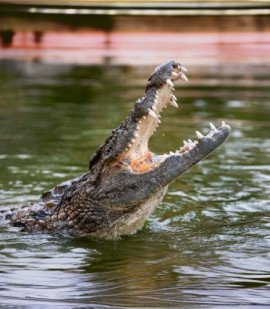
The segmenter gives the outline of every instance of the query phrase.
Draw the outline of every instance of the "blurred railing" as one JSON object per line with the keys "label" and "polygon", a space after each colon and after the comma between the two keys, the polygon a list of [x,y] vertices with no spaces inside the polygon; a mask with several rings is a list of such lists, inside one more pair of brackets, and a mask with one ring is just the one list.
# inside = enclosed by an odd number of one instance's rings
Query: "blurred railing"
{"label": "blurred railing", "polygon": [[223,76],[225,83],[229,78],[232,85],[240,76],[244,76],[246,80],[265,85],[269,81],[270,63],[269,57],[270,51],[269,37],[270,29],[270,8],[265,1],[240,1],[236,2],[226,1],[190,2],[126,1],[67,1],[51,0],[28,1],[0,0],[0,60],[10,59],[28,61],[41,61],[53,63],[96,64],[142,66],[153,66],[170,59],[179,59],[190,68],[193,73],[201,78],[208,77],[210,81],[213,76]]}

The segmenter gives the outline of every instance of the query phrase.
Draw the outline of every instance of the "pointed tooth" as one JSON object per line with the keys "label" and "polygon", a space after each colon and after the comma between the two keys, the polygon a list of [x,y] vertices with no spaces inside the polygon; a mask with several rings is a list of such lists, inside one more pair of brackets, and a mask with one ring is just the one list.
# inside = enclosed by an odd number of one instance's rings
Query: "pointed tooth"
{"label": "pointed tooth", "polygon": [[197,138],[199,139],[203,139],[204,137],[202,133],[198,131],[196,131]]}
{"label": "pointed tooth", "polygon": [[216,130],[216,128],[213,123],[209,122],[211,123],[209,123],[211,130]]}
{"label": "pointed tooth", "polygon": [[166,82],[169,86],[174,87],[174,86],[173,82],[169,79],[167,79]]}
{"label": "pointed tooth", "polygon": [[188,142],[184,141],[183,140],[184,145],[185,146],[181,147],[180,152],[183,152],[187,150],[189,151],[191,148],[191,146]]}
{"label": "pointed tooth", "polygon": [[176,101],[177,101],[177,97],[176,96],[172,94],[172,99]]}
{"label": "pointed tooth", "polygon": [[160,123],[161,123],[161,120],[158,118],[157,122]]}
{"label": "pointed tooth", "polygon": [[134,137],[137,138],[139,137],[139,134],[136,132],[135,131]]}
{"label": "pointed tooth", "polygon": [[132,145],[130,142],[128,145],[129,149]]}
{"label": "pointed tooth", "polygon": [[131,141],[132,145],[135,141],[135,140],[134,137]]}
{"label": "pointed tooth", "polygon": [[156,111],[157,109],[155,105],[153,105],[152,108],[152,110]]}
{"label": "pointed tooth", "polygon": [[180,79],[185,81],[188,82],[188,79],[185,74],[181,72],[179,75],[179,77]]}
{"label": "pointed tooth", "polygon": [[172,100],[170,101],[170,105],[172,105],[174,107],[178,108],[178,103],[177,105],[176,101]]}
{"label": "pointed tooth", "polygon": [[182,147],[179,151],[179,153],[182,153],[186,151],[187,150],[186,147]]}
{"label": "pointed tooth", "polygon": [[188,71],[184,66],[180,66],[181,71],[187,72]]}
{"label": "pointed tooth", "polygon": [[191,144],[193,144],[193,141],[190,139],[188,139],[188,143]]}
{"label": "pointed tooth", "polygon": [[157,115],[156,114],[153,110],[149,109],[148,114],[150,116],[156,119],[158,119]]}
{"label": "pointed tooth", "polygon": [[174,155],[174,152],[170,151],[169,155],[170,153],[170,155]]}
{"label": "pointed tooth", "polygon": [[177,73],[173,71],[172,72],[171,74],[173,78],[178,78],[179,77]]}
{"label": "pointed tooth", "polygon": [[184,150],[184,147],[183,147],[179,149],[178,153],[180,153],[184,152],[185,148]]}
{"label": "pointed tooth", "polygon": [[226,125],[225,121],[222,121],[221,126],[222,127],[224,127]]}

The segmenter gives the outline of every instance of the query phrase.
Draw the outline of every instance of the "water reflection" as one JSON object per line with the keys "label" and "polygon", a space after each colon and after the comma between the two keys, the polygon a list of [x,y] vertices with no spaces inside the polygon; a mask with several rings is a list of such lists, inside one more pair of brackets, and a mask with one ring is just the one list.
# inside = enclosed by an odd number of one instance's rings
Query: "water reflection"
{"label": "water reflection", "polygon": [[11,29],[7,29],[9,30],[2,30],[0,31],[0,35],[1,43],[3,47],[8,47],[12,46],[13,39],[15,32]]}
{"label": "water reflection", "polygon": [[[181,98],[179,110],[167,109],[162,118],[162,124],[157,133],[151,140],[151,149],[159,153],[175,149],[187,136],[194,137],[199,126],[207,133],[209,119],[218,125],[225,118],[233,127],[232,135],[226,145],[172,184],[164,202],[160,205],[143,230],[136,234],[113,241],[99,241],[86,238],[75,239],[64,236],[43,234],[35,235],[19,233],[16,229],[8,228],[0,219],[0,296],[2,304],[57,306],[63,307],[92,305],[186,307],[207,307],[218,305],[230,306],[258,304],[265,305],[270,304],[269,291],[270,270],[269,265],[269,190],[270,186],[269,91],[267,87],[256,87],[246,88],[190,84],[177,89],[177,96]],[[143,93],[143,82],[148,73],[148,68],[121,66],[106,68],[99,66],[82,67],[72,66],[59,66],[56,73],[49,65],[43,66],[38,63],[23,63],[5,62],[0,73],[1,84],[0,99],[0,203],[2,210],[36,199],[41,192],[66,179],[72,178],[86,170],[89,156],[104,140],[112,128],[121,122],[134,102]]]}

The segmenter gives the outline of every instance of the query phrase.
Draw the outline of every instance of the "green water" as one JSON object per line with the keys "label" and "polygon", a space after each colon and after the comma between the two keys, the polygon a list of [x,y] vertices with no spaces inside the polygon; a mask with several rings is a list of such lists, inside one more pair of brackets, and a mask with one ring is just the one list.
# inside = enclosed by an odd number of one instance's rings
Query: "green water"
{"label": "green water", "polygon": [[[270,226],[269,222],[270,208],[270,90],[266,88],[236,88],[232,83],[230,87],[212,87],[206,84],[181,87],[176,88],[180,109],[167,109],[162,116],[162,124],[151,141],[151,149],[159,153],[176,150],[185,138],[195,138],[195,130],[209,131],[208,121],[219,125],[223,119],[233,127],[232,136],[223,147],[170,185],[168,194],[142,230],[134,235],[111,241],[67,238],[55,235],[21,233],[0,221],[0,302],[2,306],[15,305],[21,308],[42,307],[84,308],[93,305],[152,307],[210,308],[219,305],[231,308],[237,305],[270,305],[269,287],[270,279]],[[140,80],[126,81],[125,76],[133,68],[121,67],[105,68],[101,66],[84,67],[48,65],[36,63],[19,63],[6,61],[1,63],[0,82],[0,209],[7,209],[37,199],[43,191],[63,181],[84,173],[87,169],[89,156],[124,118],[135,100],[143,94],[143,86]],[[145,69],[143,79],[151,72]]]}

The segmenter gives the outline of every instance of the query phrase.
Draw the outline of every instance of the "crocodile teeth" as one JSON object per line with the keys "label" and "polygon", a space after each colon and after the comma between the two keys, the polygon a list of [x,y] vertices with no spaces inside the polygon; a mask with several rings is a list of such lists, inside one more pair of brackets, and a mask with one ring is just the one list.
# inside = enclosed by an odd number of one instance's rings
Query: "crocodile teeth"
{"label": "crocodile teeth", "polygon": [[170,151],[169,155],[170,153],[170,155],[174,155],[174,152]]}
{"label": "crocodile teeth", "polygon": [[150,116],[156,119],[158,119],[157,115],[156,114],[153,110],[149,109],[148,114]]}
{"label": "crocodile teeth", "polygon": [[160,123],[161,123],[161,120],[158,118],[157,122]]}
{"label": "crocodile teeth", "polygon": [[173,70],[171,74],[173,78],[178,78],[178,74],[175,72]]}
{"label": "crocodile teeth", "polygon": [[178,66],[181,71],[187,72],[188,71],[184,66],[180,65]]}
{"label": "crocodile teeth", "polygon": [[183,146],[183,147],[179,149],[178,153],[181,153],[185,151],[186,150],[185,147],[187,146]]}
{"label": "crocodile teeth", "polygon": [[210,122],[209,124],[211,129],[212,130],[216,130],[216,127],[214,126],[215,125]]}
{"label": "crocodile teeth", "polygon": [[157,110],[156,106],[153,105],[152,108],[152,110],[156,111]]}
{"label": "crocodile teeth", "polygon": [[188,146],[188,142],[184,140],[183,142],[184,146]]}
{"label": "crocodile teeth", "polygon": [[224,127],[226,125],[225,121],[222,121],[221,126],[222,127]]}
{"label": "crocodile teeth", "polygon": [[190,139],[188,139],[189,146],[190,145],[194,144],[192,143],[194,142]]}
{"label": "crocodile teeth", "polygon": [[188,82],[188,79],[185,74],[181,72],[179,75],[179,77],[180,79],[185,81]]}
{"label": "crocodile teeth", "polygon": [[186,142],[186,143],[179,151],[180,153],[185,151],[189,151],[191,149],[191,145]]}
{"label": "crocodile teeth", "polygon": [[176,96],[172,94],[172,99],[176,101],[177,101],[177,97]]}
{"label": "crocodile teeth", "polygon": [[198,131],[196,131],[197,138],[199,139],[203,139],[203,137],[204,137],[202,133]]}
{"label": "crocodile teeth", "polygon": [[167,79],[166,82],[169,86],[174,87],[174,86],[173,82],[169,79]]}
{"label": "crocodile teeth", "polygon": [[174,107],[178,108],[178,103],[177,105],[176,101],[172,100],[170,101],[170,105],[172,105]]}
{"label": "crocodile teeth", "polygon": [[139,135],[136,131],[134,134],[135,139],[136,138],[140,137],[139,136]]}

